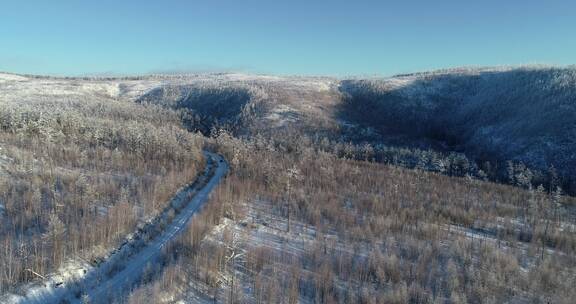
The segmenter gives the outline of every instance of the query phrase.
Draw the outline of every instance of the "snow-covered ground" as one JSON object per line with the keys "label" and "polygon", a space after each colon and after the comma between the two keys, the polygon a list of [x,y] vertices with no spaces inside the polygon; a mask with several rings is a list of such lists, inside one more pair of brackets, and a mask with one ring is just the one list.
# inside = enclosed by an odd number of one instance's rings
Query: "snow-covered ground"
{"label": "snow-covered ground", "polygon": [[[271,212],[272,208],[268,202],[257,201],[245,206],[248,210],[245,216],[235,221],[224,218],[218,226],[214,227],[204,242],[226,246],[231,246],[225,239],[232,234],[232,242],[237,244],[235,265],[229,265],[226,272],[220,273],[221,278],[220,287],[217,292],[217,303],[228,303],[230,291],[230,284],[234,271],[237,299],[244,303],[255,303],[253,287],[254,283],[245,267],[249,253],[255,250],[266,251],[268,256],[276,262],[264,267],[275,267],[275,271],[282,269],[287,272],[290,266],[286,265],[279,266],[277,263],[283,264],[282,258],[291,259],[301,259],[311,248],[316,239],[316,232],[314,228],[297,221],[291,221],[289,232],[286,219]],[[181,297],[178,303],[215,303],[207,292],[210,288],[200,281],[188,282],[190,288]],[[314,303],[311,299],[301,297],[298,303]],[[267,273],[266,268],[261,273]]]}
{"label": "snow-covered ground", "polygon": [[34,97],[63,96],[77,95],[82,96],[100,96],[114,98],[124,98],[130,100],[135,100],[155,88],[166,85],[191,85],[196,86],[209,85],[218,85],[251,84],[272,86],[281,84],[283,88],[288,88],[321,92],[330,90],[336,82],[334,78],[310,77],[286,77],[235,73],[213,74],[167,75],[155,75],[130,78],[67,78],[45,77],[31,78],[14,74],[0,73],[0,88],[2,92],[0,99],[11,100]]}
{"label": "snow-covered ground", "polygon": [[[170,293],[164,296],[177,299],[177,303],[229,303],[231,281],[234,276],[235,293],[235,299],[243,303],[257,303],[254,287],[254,273],[245,266],[254,263],[254,257],[260,255],[265,256],[266,261],[257,275],[269,283],[280,278],[284,280],[290,278],[293,267],[292,263],[298,261],[295,265],[306,265],[317,250],[332,252],[336,256],[348,256],[367,257],[368,247],[360,250],[366,252],[358,252],[358,248],[339,241],[335,234],[328,231],[318,232],[314,227],[293,219],[289,223],[286,217],[279,215],[277,210],[267,201],[256,200],[244,205],[245,215],[235,220],[224,218],[219,225],[215,226],[203,241],[204,245],[209,244],[229,248],[234,247],[235,257],[235,263],[229,261],[225,271],[219,273],[220,279],[219,287],[216,293],[216,301],[212,297],[215,291],[202,280],[194,280],[187,283],[188,289],[180,297]],[[313,287],[313,278],[317,275],[305,266],[301,267],[303,283]],[[298,303],[314,303],[314,297],[304,292],[299,295]],[[350,288],[343,284],[337,283],[338,288]]]}
{"label": "snow-covered ground", "polygon": [[0,84],[1,82],[16,81],[24,81],[28,80],[26,77],[14,74],[0,73]]}
{"label": "snow-covered ground", "polygon": [[292,123],[296,122],[297,116],[295,109],[287,105],[281,104],[273,108],[270,112],[266,117],[274,127],[280,127],[285,125],[288,123]]}

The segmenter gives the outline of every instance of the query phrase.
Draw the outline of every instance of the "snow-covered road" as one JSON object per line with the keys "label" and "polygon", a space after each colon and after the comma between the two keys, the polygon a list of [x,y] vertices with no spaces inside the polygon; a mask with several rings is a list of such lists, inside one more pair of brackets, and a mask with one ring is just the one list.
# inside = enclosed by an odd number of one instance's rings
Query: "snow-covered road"
{"label": "snow-covered road", "polygon": [[19,299],[18,303],[82,303],[87,300],[91,303],[109,303],[111,297],[126,294],[138,281],[145,270],[148,263],[153,262],[161,255],[162,248],[180,232],[185,228],[190,220],[201,208],[207,201],[210,193],[225,175],[228,169],[228,165],[222,156],[205,151],[205,155],[213,160],[212,164],[216,167],[208,181],[188,202],[184,207],[162,232],[135,253],[131,253],[128,260],[120,262],[122,269],[111,276],[105,275],[117,267],[119,263],[118,259],[113,256],[88,273],[78,284],[70,284],[57,288],[43,288],[24,297]]}

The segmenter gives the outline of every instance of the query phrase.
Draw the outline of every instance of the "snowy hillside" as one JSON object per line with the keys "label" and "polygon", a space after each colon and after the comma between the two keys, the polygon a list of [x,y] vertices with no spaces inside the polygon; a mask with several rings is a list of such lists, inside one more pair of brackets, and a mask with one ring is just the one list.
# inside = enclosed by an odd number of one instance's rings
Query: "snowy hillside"
{"label": "snowy hillside", "polygon": [[[313,137],[322,136],[338,141],[413,148],[446,153],[456,152],[463,153],[480,168],[486,161],[491,163],[490,168],[481,167],[485,172],[506,181],[506,161],[521,162],[545,175],[552,167],[565,177],[573,175],[576,165],[576,159],[572,152],[576,146],[576,128],[573,123],[575,119],[576,69],[539,66],[522,67],[464,68],[400,75],[391,78],[342,80],[326,77],[286,77],[232,73],[176,75],[158,75],[118,78],[56,78],[2,74],[0,102],[19,103],[26,101],[38,108],[51,106],[50,98],[54,97],[72,100],[77,98],[108,99],[112,102],[126,101],[157,105],[178,111],[189,129],[209,134],[216,128],[225,128],[239,135],[271,134],[288,130]],[[571,191],[576,188],[576,182],[566,178],[564,188]],[[545,177],[538,177],[536,183],[544,183]]]}
{"label": "snowy hillside", "polygon": [[[576,148],[576,101],[576,68],[525,67],[514,69],[451,70],[400,76],[388,79],[343,81],[340,89],[348,98],[343,107],[343,116],[355,122],[375,128],[385,137],[403,135],[406,142],[423,141],[435,142],[441,146],[458,150],[483,161],[502,162],[510,160],[523,162],[531,167],[546,171],[552,166],[566,176],[573,176],[576,172],[576,158],[573,152]],[[568,187],[575,189],[576,185],[573,181]]]}

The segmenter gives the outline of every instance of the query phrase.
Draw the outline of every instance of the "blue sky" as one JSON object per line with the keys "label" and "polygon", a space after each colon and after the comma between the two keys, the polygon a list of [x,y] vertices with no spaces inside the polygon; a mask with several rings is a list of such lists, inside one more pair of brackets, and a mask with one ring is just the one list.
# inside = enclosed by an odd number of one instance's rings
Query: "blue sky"
{"label": "blue sky", "polygon": [[497,65],[541,63],[563,65],[576,63],[576,1],[488,0],[389,1],[341,0],[326,1],[220,0],[186,1],[182,0],[145,1],[64,1],[1,0],[0,5],[0,70],[19,73],[70,75],[101,74],[138,74],[155,72],[194,71],[236,71],[277,74],[352,75],[384,75],[466,65]]}

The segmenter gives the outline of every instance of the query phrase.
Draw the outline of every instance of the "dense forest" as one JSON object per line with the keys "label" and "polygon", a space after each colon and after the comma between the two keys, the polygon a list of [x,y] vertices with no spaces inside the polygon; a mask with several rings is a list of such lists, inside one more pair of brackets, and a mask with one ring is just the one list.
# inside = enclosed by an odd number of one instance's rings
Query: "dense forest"
{"label": "dense forest", "polygon": [[[424,171],[343,158],[303,144],[306,140],[293,142],[291,152],[274,141],[241,141],[222,132],[215,140],[216,149],[232,160],[233,173],[218,190],[201,218],[166,253],[166,271],[131,294],[129,299],[133,304],[151,296],[160,301],[167,291],[177,293],[188,289],[188,295],[225,303],[439,303],[500,303],[509,301],[567,303],[574,297],[576,240],[574,228],[574,200],[557,192],[549,193],[543,188],[529,190],[467,178],[451,177]],[[210,226],[215,226],[222,236],[210,232]],[[265,231],[271,231],[273,237],[265,238]]]}
{"label": "dense forest", "polygon": [[145,225],[164,215],[173,195],[207,168],[202,149],[222,154],[230,165],[230,172],[216,189],[201,213],[193,217],[187,230],[164,248],[161,260],[150,262],[138,284],[115,299],[117,303],[171,302],[266,303],[572,303],[576,281],[576,202],[574,194],[574,99],[576,88],[575,68],[524,67],[520,68],[462,69],[403,75],[382,79],[338,79],[323,77],[282,77],[229,74],[103,78],[62,78],[12,75],[10,81],[0,81],[0,241],[3,255],[0,259],[0,292],[21,293],[28,282],[39,283],[73,261],[87,261],[94,267]]}
{"label": "dense forest", "polygon": [[340,89],[345,95],[346,102],[342,103],[341,115],[364,126],[379,131],[373,133],[371,140],[378,142],[387,141],[395,144],[416,145],[443,150],[462,152],[481,166],[488,162],[492,164],[493,175],[500,181],[508,181],[508,162],[521,163],[531,170],[536,180],[533,185],[552,181],[544,175],[559,174],[563,188],[571,193],[575,191],[574,169],[576,165],[574,155],[576,129],[573,122],[576,109],[574,102],[574,90],[576,86],[576,68],[525,67],[513,69],[489,70],[452,70],[401,76],[387,80],[350,80],[342,82]]}
{"label": "dense forest", "polygon": [[0,233],[2,258],[0,258],[0,291],[4,292],[30,280],[42,278],[71,259],[81,258],[90,261],[103,257],[112,249],[118,246],[139,223],[152,217],[160,211],[179,187],[191,181],[202,166],[201,139],[183,128],[178,115],[170,110],[111,99],[79,96],[47,96],[23,102],[6,98],[0,100],[0,203]]}

